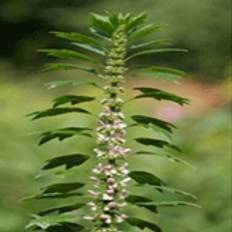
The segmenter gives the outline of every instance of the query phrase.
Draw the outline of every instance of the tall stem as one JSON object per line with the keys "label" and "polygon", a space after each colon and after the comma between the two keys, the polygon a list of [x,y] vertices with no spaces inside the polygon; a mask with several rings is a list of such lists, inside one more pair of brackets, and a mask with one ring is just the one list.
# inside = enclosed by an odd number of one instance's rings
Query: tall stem
{"label": "tall stem", "polygon": [[99,161],[97,165],[93,170],[93,175],[91,178],[94,182],[94,189],[89,191],[93,199],[89,204],[93,212],[93,216],[84,218],[96,221],[96,227],[95,231],[100,232],[117,232],[117,223],[122,223],[127,216],[122,212],[126,204],[125,199],[127,195],[126,186],[129,179],[127,165],[125,158],[130,149],[125,147],[126,125],[124,121],[124,116],[122,112],[122,107],[124,102],[121,96],[125,91],[123,87],[125,69],[125,63],[124,59],[125,55],[127,39],[125,35],[124,26],[120,26],[113,34],[112,39],[112,45],[107,58],[103,77],[107,83],[104,88],[105,92],[105,96],[102,100],[103,109],[99,116],[97,130],[97,141],[98,147],[94,149],[95,152]]}

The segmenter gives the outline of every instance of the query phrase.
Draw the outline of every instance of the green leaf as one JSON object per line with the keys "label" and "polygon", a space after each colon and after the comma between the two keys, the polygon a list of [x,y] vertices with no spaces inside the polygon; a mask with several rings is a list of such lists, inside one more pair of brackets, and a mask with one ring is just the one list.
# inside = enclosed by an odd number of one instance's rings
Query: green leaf
{"label": "green leaf", "polygon": [[66,222],[60,222],[62,223],[58,223],[60,224],[58,225],[51,226],[46,229],[47,232],[76,232],[83,231],[85,229],[84,226],[81,225],[76,223]]}
{"label": "green leaf", "polygon": [[169,142],[157,139],[146,138],[140,137],[142,138],[138,138],[134,139],[137,140],[135,141],[143,145],[148,146],[153,146],[161,148],[166,147],[168,147],[180,152],[181,151],[178,147],[174,145],[169,143]]}
{"label": "green leaf", "polygon": [[149,204],[139,203],[135,205],[139,206],[137,207],[141,207],[146,209],[154,213],[158,214],[158,210],[156,205],[152,204]]}
{"label": "green leaf", "polygon": [[139,206],[137,207],[142,207],[147,209],[153,212],[154,213],[158,213],[158,207],[171,207],[184,206],[188,206],[192,207],[201,208],[199,205],[191,202],[181,201],[168,201],[170,202],[166,201],[168,202],[149,202],[139,203],[135,203],[135,205]]}
{"label": "green leaf", "polygon": [[69,169],[73,167],[78,166],[82,164],[87,160],[89,159],[89,156],[81,154],[73,154],[69,155],[61,156],[50,159],[51,160],[46,161],[46,165],[41,169],[45,170],[50,169],[65,165],[65,168],[68,169]]}
{"label": "green leaf", "polygon": [[143,207],[155,213],[158,213],[157,208],[155,205],[144,205],[141,203],[145,203],[152,202],[152,200],[141,196],[135,195],[129,195],[126,199],[127,202],[140,207]]}
{"label": "green leaf", "polygon": [[114,28],[109,19],[109,17],[101,15],[95,13],[91,13],[92,19],[91,26],[102,34],[108,37],[111,37],[112,34],[115,28]]}
{"label": "green leaf", "polygon": [[138,90],[143,93],[142,94],[135,97],[135,99],[144,98],[155,98],[157,100],[166,100],[174,102],[180,105],[188,104],[189,102],[190,101],[186,98],[181,97],[171,93],[156,88],[142,87],[138,87],[133,89]]}
{"label": "green leaf", "polygon": [[67,183],[59,183],[50,185],[42,188],[41,190],[43,190],[42,193],[43,194],[58,194],[62,193],[60,194],[68,193],[81,188],[85,185],[84,183],[76,182],[71,182]]}
{"label": "green leaf", "polygon": [[149,127],[150,125],[154,125],[159,127],[169,132],[172,132],[172,129],[175,128],[177,128],[172,123],[164,121],[159,119],[146,116],[140,115],[134,115],[130,117],[137,123],[142,125],[146,127]]}
{"label": "green leaf", "polygon": [[141,68],[135,69],[136,73],[136,75],[140,75],[149,77],[153,77],[158,79],[170,81],[177,82],[178,80],[186,75],[186,73],[182,71],[175,69],[166,67],[150,66],[152,67],[145,68]]}
{"label": "green leaf", "polygon": [[88,56],[79,52],[71,50],[65,49],[41,49],[37,51],[45,53],[49,56],[58,58],[71,59],[78,59],[92,62],[97,63],[98,63],[98,61],[90,56]]}
{"label": "green leaf", "polygon": [[170,40],[164,39],[158,39],[160,40],[154,39],[156,40],[152,40],[142,43],[135,44],[130,46],[129,49],[130,50],[144,49],[144,48],[155,45],[170,45]]}
{"label": "green leaf", "polygon": [[173,188],[171,188],[164,186],[154,186],[154,188],[160,191],[164,192],[168,192],[183,196],[192,198],[192,199],[196,200],[197,198],[196,196],[190,193],[186,192],[185,191]]}
{"label": "green leaf", "polygon": [[74,45],[81,48],[86,50],[97,54],[103,56],[105,56],[105,51],[98,47],[91,45],[82,43],[78,43],[74,42],[76,43],[71,43]]}
{"label": "green leaf", "polygon": [[78,203],[74,204],[68,205],[56,207],[54,208],[50,208],[39,212],[38,214],[39,216],[43,216],[48,214],[55,213],[61,214],[64,213],[74,211],[81,208],[86,205],[83,203]]}
{"label": "green leaf", "polygon": [[132,32],[130,33],[129,37],[129,41],[131,41],[141,38],[139,37],[143,37],[160,29],[160,26],[158,26],[153,24],[150,24],[140,27]]}
{"label": "green leaf", "polygon": [[130,203],[141,203],[148,202],[152,202],[152,200],[142,196],[136,195],[131,195],[131,194],[127,196],[126,201]]}
{"label": "green leaf", "polygon": [[67,107],[61,107],[59,108],[51,108],[41,111],[31,112],[33,113],[28,114],[28,116],[32,116],[32,120],[36,120],[41,118],[48,117],[57,116],[62,114],[71,113],[82,113],[89,114],[91,113],[83,109],[76,107],[69,108]]}
{"label": "green leaf", "polygon": [[74,86],[91,85],[101,89],[101,88],[96,82],[91,80],[86,80],[80,79],[78,80],[59,80],[51,81],[47,83],[46,82],[46,87],[47,85],[48,89],[58,88],[56,87],[61,87],[69,85]]}
{"label": "green leaf", "polygon": [[165,158],[172,162],[177,162],[185,165],[193,169],[194,169],[194,167],[186,161],[177,157],[171,155],[163,154],[158,154],[153,152],[147,151],[138,151],[134,154],[139,155],[153,155],[158,156],[162,158]]}
{"label": "green leaf", "polygon": [[147,184],[157,186],[161,186],[166,184],[161,180],[161,179],[157,177],[153,174],[143,171],[131,171],[129,174],[130,177],[135,181],[140,184]]}
{"label": "green leaf", "polygon": [[68,70],[79,70],[87,72],[93,74],[98,74],[95,68],[83,66],[73,64],[63,63],[50,63],[46,65],[45,64],[45,69],[43,70],[48,71],[63,70],[67,71]]}
{"label": "green leaf", "polygon": [[66,215],[55,214],[51,215],[48,215],[45,217],[37,215],[33,215],[33,219],[31,221],[26,227],[26,229],[30,229],[36,230],[41,229],[50,232],[72,232],[81,231],[85,228],[83,226],[72,222],[70,222],[74,220],[74,216],[72,215]]}
{"label": "green leaf", "polygon": [[[158,207],[169,207],[184,206],[188,206],[197,208],[201,208],[201,206],[197,204],[191,202],[181,201],[169,201],[165,202],[158,202],[154,204]],[[146,205],[146,204],[148,205],[147,203],[143,203]]]}
{"label": "green leaf", "polygon": [[74,32],[58,32],[54,31],[56,32],[50,32],[53,34],[57,37],[65,39],[71,41],[80,43],[84,43],[91,44],[96,46],[100,46],[100,43],[93,37],[89,36]]}
{"label": "green leaf", "polygon": [[53,106],[56,107],[64,104],[69,103],[72,105],[75,105],[80,103],[89,102],[95,100],[95,98],[94,97],[73,95],[65,95],[58,97],[53,100],[54,104]]}
{"label": "green leaf", "polygon": [[90,131],[91,131],[91,129],[84,127],[66,127],[68,128],[55,129],[51,131],[47,131],[42,133],[40,137],[41,137],[40,142],[39,140],[39,145],[42,145],[54,139],[59,139],[59,141],[62,141],[68,138],[72,137],[76,135],[86,136],[91,137],[91,135],[85,132]]}
{"label": "green leaf", "polygon": [[158,232],[162,232],[161,228],[155,224],[141,219],[133,217],[130,217],[126,219],[126,222],[133,226],[135,226],[143,230],[146,228],[150,229],[151,231]]}
{"label": "green leaf", "polygon": [[128,30],[128,35],[129,35],[139,27],[137,26],[139,26],[144,23],[147,17],[147,13],[145,12],[143,12],[138,15],[130,19],[126,26],[127,32]]}
{"label": "green leaf", "polygon": [[131,59],[142,55],[146,55],[159,53],[172,52],[185,52],[189,51],[185,49],[173,48],[154,48],[156,49],[151,49],[139,51],[134,53],[134,54],[131,55],[126,58],[126,61],[131,60]]}

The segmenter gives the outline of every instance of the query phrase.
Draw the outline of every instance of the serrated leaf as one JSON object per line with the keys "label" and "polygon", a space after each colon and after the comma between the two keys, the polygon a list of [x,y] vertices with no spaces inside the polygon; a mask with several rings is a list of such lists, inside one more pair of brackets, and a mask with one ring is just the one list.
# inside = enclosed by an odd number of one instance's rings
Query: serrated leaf
{"label": "serrated leaf", "polygon": [[64,213],[74,211],[83,207],[84,206],[86,205],[82,203],[75,203],[77,204],[73,204],[62,206],[57,207],[53,208],[50,208],[39,212],[38,214],[39,216],[43,216],[48,214],[55,213],[61,214]]}
{"label": "serrated leaf", "polygon": [[130,203],[140,203],[147,202],[151,202],[152,200],[142,196],[137,195],[133,195],[131,194],[127,196],[126,201]]}
{"label": "serrated leaf", "polygon": [[49,131],[43,132],[40,137],[41,137],[40,142],[39,140],[39,145],[42,145],[54,139],[59,139],[59,141],[62,141],[73,136],[78,135],[91,137],[91,135],[86,132],[91,130],[91,129],[84,127],[68,127],[66,128],[56,129]]}
{"label": "serrated leaf", "polygon": [[69,169],[75,166],[78,166],[82,164],[87,160],[89,159],[89,156],[81,154],[73,154],[69,155],[61,156],[50,159],[51,160],[46,161],[46,165],[41,169],[45,170],[55,168],[64,165],[66,169]]}
{"label": "serrated leaf", "polygon": [[86,55],[76,51],[65,49],[41,49],[37,51],[45,53],[49,56],[58,58],[69,59],[78,59],[92,62],[97,63],[98,63],[98,61],[90,56]]}
{"label": "serrated leaf", "polygon": [[113,33],[114,29],[113,25],[110,23],[109,18],[109,17],[101,15],[95,13],[91,13],[92,19],[92,21],[91,26],[102,34],[108,37],[111,37],[112,33]]}
{"label": "serrated leaf", "polygon": [[114,28],[118,28],[121,24],[128,24],[128,23],[131,19],[131,15],[130,13],[124,14],[120,13],[116,13],[106,12],[108,16],[110,22]]}
{"label": "serrated leaf", "polygon": [[[169,207],[184,206],[188,206],[197,208],[201,208],[201,206],[197,204],[191,202],[181,201],[167,201],[162,202],[158,202],[154,204],[158,207]],[[148,203],[144,203],[145,205]]]}
{"label": "serrated leaf", "polygon": [[85,227],[81,225],[76,223],[66,222],[61,222],[63,223],[59,223],[59,225],[51,226],[46,229],[47,232],[77,232],[82,231],[86,228]]}
{"label": "serrated leaf", "polygon": [[146,209],[156,214],[158,214],[158,210],[156,205],[153,204],[149,204],[139,203],[135,205],[139,206],[137,207],[141,207]]}
{"label": "serrated leaf", "polygon": [[77,107],[67,108],[69,107],[61,107],[59,108],[51,108],[41,111],[31,112],[33,113],[28,114],[28,116],[32,116],[32,120],[36,120],[41,118],[48,117],[57,116],[62,114],[73,113],[80,113],[91,114],[88,111]]}
{"label": "serrated leaf", "polygon": [[62,230],[53,230],[56,228],[63,229],[62,232],[76,232],[78,228],[80,229],[79,231],[83,230],[85,228],[83,226],[72,222],[70,222],[74,220],[74,216],[70,215],[66,215],[55,214],[51,215],[48,215],[44,217],[42,216],[37,215],[33,215],[33,219],[31,221],[26,227],[26,229],[30,229],[31,227],[34,231],[35,230],[41,229],[50,232],[59,232]]}
{"label": "serrated leaf", "polygon": [[75,105],[80,103],[89,102],[95,100],[95,99],[96,98],[87,96],[73,95],[64,95],[59,97],[58,97],[53,100],[54,104],[53,107],[56,107],[64,104],[69,103],[72,105]]}
{"label": "serrated leaf", "polygon": [[162,158],[165,158],[172,162],[177,162],[185,165],[193,169],[194,169],[194,167],[186,161],[177,157],[172,155],[162,154],[158,154],[153,152],[147,151],[138,151],[134,154],[139,155],[151,155],[158,156]]}
{"label": "serrated leaf", "polygon": [[154,39],[156,40],[152,40],[145,42],[131,45],[129,48],[130,51],[133,50],[143,49],[154,45],[170,45],[170,40],[164,39],[158,39],[160,40]]}
{"label": "serrated leaf", "polygon": [[91,44],[96,46],[100,46],[100,43],[93,37],[89,36],[74,32],[58,32],[54,31],[56,32],[50,32],[53,34],[57,37],[65,39],[71,41],[80,43],[84,43]]}
{"label": "serrated leaf", "polygon": [[161,90],[161,89],[145,87],[136,87],[135,90],[139,90],[142,94],[135,97],[135,99],[146,98],[153,98],[157,100],[166,100],[174,102],[180,105],[189,104],[189,100],[186,98],[181,97],[166,91]]}
{"label": "serrated leaf", "polygon": [[152,201],[152,200],[148,198],[136,195],[129,195],[126,199],[127,202],[134,205],[141,207],[143,207],[155,213],[158,213],[157,208],[155,205],[143,205],[143,203],[153,202]]}
{"label": "serrated leaf", "polygon": [[136,16],[130,19],[128,23],[126,24],[126,28],[128,32],[128,36],[129,35],[134,31],[142,24],[144,23],[147,17],[147,13],[145,12],[140,13],[138,16]]}
{"label": "serrated leaf", "polygon": [[84,183],[76,182],[71,182],[67,183],[59,183],[50,185],[42,188],[42,194],[48,194],[55,193],[57,194],[62,193],[62,194],[71,192],[78,189],[83,187],[85,185]]}
{"label": "serrated leaf", "polygon": [[180,70],[175,69],[166,67],[152,66],[151,67],[145,68],[141,68],[135,69],[136,73],[136,75],[140,75],[149,77],[153,77],[157,79],[165,80],[170,81],[177,82],[178,80],[186,75],[186,73]]}
{"label": "serrated leaf", "polygon": [[138,39],[147,35],[156,31],[160,29],[160,26],[158,26],[153,24],[150,24],[140,27],[132,32],[130,33],[129,37],[129,41],[132,41]]}
{"label": "serrated leaf", "polygon": [[131,171],[129,174],[130,177],[135,181],[140,184],[147,184],[151,185],[158,186],[166,185],[162,180],[153,174],[149,173],[150,172],[140,171]]}
{"label": "serrated leaf", "polygon": [[148,146],[154,146],[159,148],[168,147],[180,152],[182,150],[176,146],[166,141],[157,139],[146,138],[140,137],[142,138],[138,138],[134,139],[137,140],[135,141],[143,145]]}
{"label": "serrated leaf", "polygon": [[98,47],[91,45],[82,43],[78,43],[74,42],[75,43],[71,43],[74,45],[81,48],[94,53],[102,56],[105,56],[105,51]]}
{"label": "serrated leaf", "polygon": [[159,127],[169,132],[172,132],[172,129],[175,128],[177,128],[172,123],[164,121],[159,119],[146,116],[140,115],[134,115],[130,117],[137,123],[142,125],[146,127],[149,127],[150,125],[154,125]]}
{"label": "serrated leaf", "polygon": [[185,49],[173,48],[156,48],[154,49],[149,49],[136,52],[135,53],[131,55],[126,58],[126,61],[131,60],[131,59],[142,55],[146,55],[159,53],[174,52],[185,52],[189,51]]}
{"label": "serrated leaf", "polygon": [[96,82],[89,80],[85,80],[81,79],[79,80],[59,80],[51,81],[47,83],[46,82],[46,87],[47,85],[48,89],[58,88],[56,87],[61,87],[69,85],[74,86],[91,85],[101,89],[101,88]]}
{"label": "serrated leaf", "polygon": [[98,74],[95,68],[83,66],[73,64],[63,63],[48,63],[50,64],[46,64],[44,70],[47,71],[63,70],[67,71],[68,70],[79,70],[94,74]]}
{"label": "serrated leaf", "polygon": [[151,231],[158,232],[162,232],[161,228],[155,224],[141,219],[133,217],[130,217],[126,219],[126,222],[133,226],[135,226],[143,230],[146,228],[150,229]]}
{"label": "serrated leaf", "polygon": [[172,188],[164,186],[154,186],[157,190],[165,192],[168,192],[180,195],[187,197],[189,197],[195,200],[198,198],[196,196],[192,194],[179,189]]}

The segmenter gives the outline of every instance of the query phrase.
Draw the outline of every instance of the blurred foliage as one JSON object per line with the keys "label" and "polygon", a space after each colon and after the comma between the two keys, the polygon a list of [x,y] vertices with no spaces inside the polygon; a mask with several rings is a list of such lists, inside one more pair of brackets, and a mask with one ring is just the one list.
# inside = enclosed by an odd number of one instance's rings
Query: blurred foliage
{"label": "blurred foliage", "polygon": [[[152,164],[151,159],[136,159],[131,161],[146,166],[148,170],[156,169],[160,176],[168,181],[170,185],[190,191],[198,196],[202,209],[187,208],[177,209],[160,209],[161,216],[156,217],[166,232],[173,232],[173,226],[177,232],[195,232],[199,231],[210,232],[229,232],[231,227],[231,211],[230,207],[231,197],[231,143],[228,139],[231,135],[229,110],[226,103],[216,109],[212,108],[209,112],[202,114],[196,112],[194,117],[185,117],[178,121],[179,129],[174,139],[184,150],[183,158],[195,166],[196,171],[177,163],[171,164],[158,158],[156,162]],[[92,149],[91,145],[78,140],[72,139],[59,145],[51,143],[40,148],[35,145],[37,136],[36,132],[40,132],[48,128],[53,128],[58,124],[62,126],[70,125],[76,122],[76,117],[59,117],[55,120],[47,120],[31,124],[24,115],[38,107],[44,108],[52,98],[61,93],[56,90],[46,91],[43,85],[50,75],[32,75],[30,81],[14,83],[13,78],[22,76],[18,73],[1,70],[4,77],[0,82],[0,105],[1,109],[0,128],[0,145],[1,149],[0,164],[0,232],[15,232],[24,231],[23,228],[28,220],[30,213],[44,207],[41,203],[27,201],[19,203],[20,199],[37,191],[47,178],[35,181],[33,179],[40,167],[50,154],[56,155],[65,152],[83,151]],[[154,107],[146,108],[146,104],[141,101],[141,107],[145,108],[148,113],[158,113],[159,109]],[[81,88],[81,93],[92,93],[93,89],[87,88]],[[131,113],[136,110],[132,104],[126,113]],[[130,133],[129,136],[134,136],[141,132],[137,130]],[[56,74],[56,78],[62,78],[64,73]],[[69,92],[77,91],[74,87],[69,89]],[[51,203],[45,200],[44,203],[47,207]],[[94,105],[92,111],[99,111]],[[157,196],[159,199],[163,196],[157,192]],[[78,116],[78,121],[85,119]],[[143,214],[147,217],[152,217],[148,214]],[[74,75],[70,73],[64,75]]]}
{"label": "blurred foliage", "polygon": [[190,53],[179,58],[174,55],[151,57],[145,61],[149,63],[158,62],[163,63],[164,61],[178,66],[196,74],[204,80],[208,80],[217,79],[228,75],[227,70],[230,63],[231,41],[230,16],[230,0],[212,0],[208,1],[196,0],[139,0],[141,1],[125,0],[110,1],[104,0],[59,0],[55,1],[41,0],[1,0],[0,13],[0,21],[1,35],[0,42],[1,57],[22,67],[34,70],[42,60],[41,56],[37,55],[35,50],[42,47],[59,45],[60,41],[54,39],[48,35],[48,32],[54,30],[75,31],[79,31],[83,30],[88,22],[89,11],[101,12],[104,10],[117,11],[119,10],[125,12],[129,10],[133,12],[147,11],[149,15],[150,20],[162,25],[168,25],[163,32],[163,36],[172,38],[174,44],[178,47],[184,47],[189,49]]}

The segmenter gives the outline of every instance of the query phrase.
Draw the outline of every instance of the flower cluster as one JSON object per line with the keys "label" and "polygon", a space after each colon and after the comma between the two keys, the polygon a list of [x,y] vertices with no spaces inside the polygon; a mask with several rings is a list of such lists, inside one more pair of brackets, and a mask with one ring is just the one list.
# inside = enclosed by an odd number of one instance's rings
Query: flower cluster
{"label": "flower cluster", "polygon": [[99,219],[105,224],[111,224],[114,220],[114,222],[119,223],[123,222],[126,217],[120,210],[126,206],[125,199],[127,197],[126,184],[130,179],[128,176],[129,171],[128,170],[128,164],[124,163],[120,165],[108,164],[99,163],[93,170],[93,175],[90,179],[94,181],[94,190],[89,190],[89,194],[96,200],[88,203],[91,209],[95,214],[94,216],[90,217],[85,217],[85,219],[90,220],[95,220]]}
{"label": "flower cluster", "polygon": [[126,70],[124,66],[125,47],[126,39],[123,27],[119,27],[115,32],[112,39],[112,46],[107,59],[103,77],[107,81],[107,85],[104,87],[105,93],[105,97],[101,102],[103,109],[99,116],[97,123],[97,139],[98,147],[94,149],[99,162],[93,170],[93,174],[90,179],[94,182],[94,188],[88,191],[92,198],[92,201],[88,203],[89,206],[92,212],[92,216],[86,216],[85,219],[102,223],[103,228],[95,230],[99,232],[114,232],[118,231],[112,225],[116,223],[122,223],[127,217],[123,212],[123,210],[126,205],[127,189],[126,191],[127,184],[130,179],[128,176],[128,164],[124,161],[130,149],[125,147],[126,126],[125,119],[122,109],[124,102],[120,95],[124,93],[124,89],[122,86],[124,79],[123,75]]}

